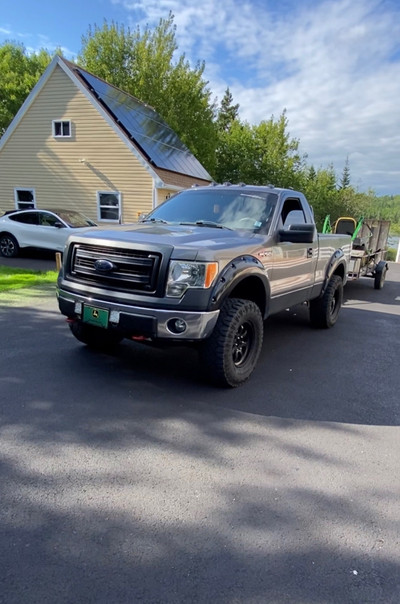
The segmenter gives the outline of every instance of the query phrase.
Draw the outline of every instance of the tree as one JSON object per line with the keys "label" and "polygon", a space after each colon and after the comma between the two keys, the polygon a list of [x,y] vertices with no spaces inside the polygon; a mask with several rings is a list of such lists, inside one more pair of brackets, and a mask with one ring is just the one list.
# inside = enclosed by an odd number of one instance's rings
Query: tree
{"label": "tree", "polygon": [[350,171],[349,160],[347,156],[345,163],[343,171],[340,182],[340,189],[345,189],[349,187],[351,182]]}
{"label": "tree", "polygon": [[228,87],[226,90],[219,109],[217,119],[217,127],[219,131],[224,132],[229,131],[230,128],[233,122],[238,119],[239,104],[233,104],[233,97]]}
{"label": "tree", "polygon": [[30,92],[41,76],[52,59],[51,55],[45,50],[41,50],[37,53],[27,54],[25,47],[21,44],[8,42],[0,47],[0,72],[1,76],[0,85],[0,136],[4,133],[7,128]]}
{"label": "tree", "polygon": [[287,119],[284,111],[276,121],[273,116],[269,120],[260,122],[260,124],[252,126],[247,123],[241,123],[237,118],[232,122],[229,129],[220,133],[217,155],[217,162],[216,173],[218,181],[244,182],[254,184],[263,184],[272,183],[277,186],[298,188],[303,179],[304,157],[299,156],[298,149],[299,143],[296,139],[292,139],[287,131]]}
{"label": "tree", "polygon": [[337,201],[336,176],[332,165],[327,168],[320,168],[316,171],[314,168],[306,170],[302,188],[309,202],[313,209],[315,220],[319,229],[321,229],[326,215],[329,214],[332,222],[337,216]]}
{"label": "tree", "polygon": [[96,25],[88,30],[87,35],[82,37],[82,50],[78,57],[79,64],[84,68],[153,107],[178,135],[209,172],[213,172],[215,164],[215,150],[217,143],[217,137],[215,121],[215,107],[211,100],[211,94],[203,77],[205,63],[198,63],[195,67],[191,67],[184,54],[175,59],[177,47],[173,14],[171,12],[167,19],[161,19],[153,31],[147,27],[142,32],[138,26],[135,31],[113,22],[109,25],[106,20],[101,28]]}

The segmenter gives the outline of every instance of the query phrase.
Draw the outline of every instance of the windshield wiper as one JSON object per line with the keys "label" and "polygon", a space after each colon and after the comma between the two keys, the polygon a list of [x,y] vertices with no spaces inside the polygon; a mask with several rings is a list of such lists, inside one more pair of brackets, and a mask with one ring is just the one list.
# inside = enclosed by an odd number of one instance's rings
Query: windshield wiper
{"label": "windshield wiper", "polygon": [[223,229],[232,230],[232,229],[221,224],[216,222],[204,220],[197,220],[199,221],[191,222],[182,222],[178,223],[181,225],[194,226],[202,226],[206,227]]}
{"label": "windshield wiper", "polygon": [[167,224],[169,223],[165,220],[157,218],[149,218],[141,221],[142,223],[147,222],[160,223]]}

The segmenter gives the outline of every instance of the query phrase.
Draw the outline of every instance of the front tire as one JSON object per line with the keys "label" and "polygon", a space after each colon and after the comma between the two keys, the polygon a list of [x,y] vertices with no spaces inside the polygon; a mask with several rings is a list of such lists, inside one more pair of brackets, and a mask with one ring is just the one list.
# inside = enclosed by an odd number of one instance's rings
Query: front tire
{"label": "front tire", "polygon": [[328,284],[323,295],[317,299],[311,300],[309,305],[311,325],[316,328],[320,328],[324,329],[331,328],[336,322],[342,305],[343,297],[343,281],[341,277],[337,275],[333,275]]}
{"label": "front tire", "polygon": [[232,298],[226,300],[222,308],[216,325],[212,334],[203,344],[200,352],[202,364],[206,367],[209,376],[214,383],[221,386],[234,388],[244,383],[251,375],[257,363],[261,350],[263,338],[263,320],[259,307],[252,301]]}
{"label": "front tire", "polygon": [[18,256],[19,250],[19,245],[15,237],[8,233],[3,233],[0,237],[0,254],[4,257],[10,258],[14,258]]}
{"label": "front tire", "polygon": [[70,330],[77,340],[85,344],[90,348],[95,350],[104,351],[112,350],[120,343],[123,338],[119,335],[102,328],[97,327],[85,324],[78,320],[69,323]]}

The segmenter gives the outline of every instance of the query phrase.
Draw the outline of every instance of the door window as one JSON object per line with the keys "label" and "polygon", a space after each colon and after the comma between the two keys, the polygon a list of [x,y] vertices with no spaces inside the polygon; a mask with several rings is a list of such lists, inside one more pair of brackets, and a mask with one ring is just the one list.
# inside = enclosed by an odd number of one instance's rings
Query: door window
{"label": "door window", "polygon": [[285,201],[281,214],[281,223],[284,228],[288,228],[294,224],[305,224],[306,220],[304,212],[301,204],[298,199],[289,199]]}
{"label": "door window", "polygon": [[60,222],[60,221],[56,216],[52,214],[47,212],[44,212],[39,214],[39,224],[43,226],[52,226],[54,227],[56,222]]}

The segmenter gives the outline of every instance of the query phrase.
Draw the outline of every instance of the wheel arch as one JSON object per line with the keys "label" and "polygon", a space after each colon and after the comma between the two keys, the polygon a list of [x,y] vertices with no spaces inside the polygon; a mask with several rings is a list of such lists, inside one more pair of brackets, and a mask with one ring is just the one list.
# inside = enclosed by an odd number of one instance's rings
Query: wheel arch
{"label": "wheel arch", "polygon": [[341,277],[344,286],[347,280],[347,264],[343,250],[336,250],[332,256],[327,266],[327,268],[324,283],[322,290],[321,295],[323,295],[331,279],[334,275]]}
{"label": "wheel arch", "polygon": [[249,300],[255,303],[259,308],[264,319],[268,314],[270,294],[270,287],[268,279],[265,272],[265,268],[259,260],[251,256],[244,256],[231,261],[222,272],[212,292],[210,310],[220,308],[227,298],[239,298]]}

